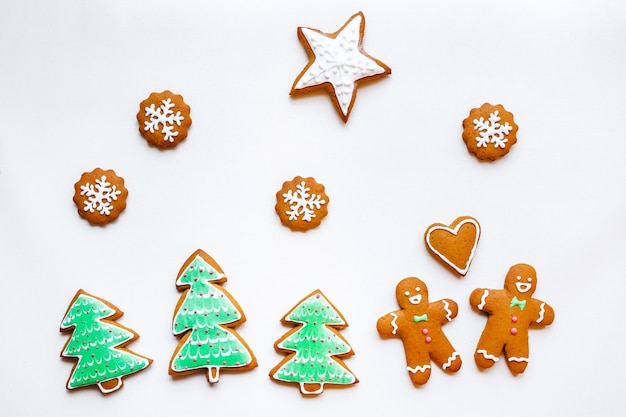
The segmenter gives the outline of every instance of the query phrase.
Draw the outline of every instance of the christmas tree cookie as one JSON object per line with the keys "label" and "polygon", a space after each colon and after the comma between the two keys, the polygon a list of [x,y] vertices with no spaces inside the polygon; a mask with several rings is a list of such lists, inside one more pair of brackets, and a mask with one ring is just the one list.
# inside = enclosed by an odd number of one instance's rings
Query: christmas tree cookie
{"label": "christmas tree cookie", "polygon": [[303,299],[280,320],[284,323],[292,323],[298,326],[287,333],[275,343],[275,349],[280,352],[285,352],[289,355],[271,370],[270,377],[275,380],[287,383],[298,383],[302,395],[315,395],[323,392],[325,384],[346,385],[356,384],[358,380],[341,359],[355,354],[351,347],[337,330],[349,326],[341,313],[330,303],[321,291],[316,290]]}
{"label": "christmas tree cookie", "polygon": [[169,367],[169,375],[183,375],[206,370],[208,374],[207,378],[210,383],[219,383],[220,371],[224,369],[241,371],[251,369],[257,366],[256,358],[246,343],[233,328],[245,322],[246,318],[241,308],[234,298],[221,286],[227,279],[222,269],[208,254],[201,250],[197,250],[187,260],[180,270],[176,283],[177,288],[184,291],[175,309],[173,320],[173,334],[182,337],[172,356]]}
{"label": "christmas tree cookie", "polygon": [[109,302],[79,290],[71,301],[60,328],[62,332],[73,331],[72,335],[65,345],[61,353],[61,357],[78,359],[67,382],[68,390],[94,385],[98,387],[102,393],[107,394],[120,389],[123,385],[122,377],[141,371],[151,364],[152,360],[128,350],[125,346],[139,337],[137,333],[115,322],[119,318],[124,314],[121,310]]}

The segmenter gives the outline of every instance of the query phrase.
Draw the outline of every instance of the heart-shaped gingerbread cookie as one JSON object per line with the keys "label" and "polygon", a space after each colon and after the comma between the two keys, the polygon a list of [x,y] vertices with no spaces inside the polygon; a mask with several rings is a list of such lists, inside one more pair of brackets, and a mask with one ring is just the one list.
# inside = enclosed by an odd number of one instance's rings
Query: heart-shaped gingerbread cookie
{"label": "heart-shaped gingerbread cookie", "polygon": [[468,216],[462,216],[453,221],[449,226],[441,223],[436,223],[429,226],[426,231],[424,238],[427,249],[460,275],[465,276],[468,271],[471,262],[475,252],[476,247],[480,237],[480,225],[476,219]]}

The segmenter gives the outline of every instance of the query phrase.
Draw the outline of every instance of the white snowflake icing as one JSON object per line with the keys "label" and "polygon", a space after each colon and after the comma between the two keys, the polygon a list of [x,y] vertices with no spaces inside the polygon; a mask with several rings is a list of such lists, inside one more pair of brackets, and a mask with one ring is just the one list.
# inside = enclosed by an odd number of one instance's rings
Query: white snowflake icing
{"label": "white snowflake icing", "polygon": [[301,215],[303,220],[309,222],[316,217],[315,210],[319,210],[322,205],[326,203],[325,200],[322,200],[320,195],[314,194],[309,194],[310,188],[308,188],[303,180],[301,183],[296,186],[296,191],[290,190],[283,194],[283,201],[290,204],[289,210],[285,212],[289,217],[289,221],[298,220]]}
{"label": "white snowflake icing", "polygon": [[171,98],[168,98],[161,101],[162,104],[157,109],[154,103],[147,107],[145,107],[145,116],[150,116],[150,121],[145,121],[144,131],[150,131],[151,134],[159,130],[159,125],[162,125],[161,133],[164,135],[164,141],[174,142],[174,138],[180,133],[174,130],[174,125],[181,126],[181,123],[184,118],[178,110],[175,115],[172,109],[175,105],[171,102]]}
{"label": "white snowflake icing", "polygon": [[505,138],[513,128],[507,121],[503,126],[499,123],[501,119],[498,114],[500,112],[497,110],[490,114],[488,121],[485,121],[483,117],[473,120],[474,126],[474,130],[478,130],[480,136],[475,138],[477,142],[477,147],[487,147],[489,143],[493,144],[495,148],[505,148],[508,139]]}
{"label": "white snowflake icing", "polygon": [[121,194],[121,191],[117,189],[115,185],[111,185],[107,180],[104,174],[100,179],[96,179],[94,184],[87,183],[80,186],[81,191],[80,195],[86,196],[87,198],[84,202],[85,206],[83,210],[93,213],[96,209],[101,215],[109,215],[113,207],[111,203],[112,201],[117,200],[117,196]]}

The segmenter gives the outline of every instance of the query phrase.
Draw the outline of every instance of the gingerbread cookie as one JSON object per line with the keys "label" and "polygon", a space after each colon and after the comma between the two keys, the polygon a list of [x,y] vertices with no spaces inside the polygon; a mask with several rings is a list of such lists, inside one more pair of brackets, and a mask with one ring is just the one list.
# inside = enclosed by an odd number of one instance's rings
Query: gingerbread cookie
{"label": "gingerbread cookie", "polygon": [[476,309],[488,315],[486,326],[479,340],[474,356],[477,365],[481,368],[488,368],[494,365],[499,359],[500,353],[504,352],[507,364],[512,373],[516,375],[524,372],[528,364],[529,357],[528,334],[529,328],[549,325],[553,322],[555,315],[551,306],[544,302],[532,297],[537,285],[536,271],[532,266],[525,264],[517,264],[510,268],[505,278],[504,289],[489,289],[479,288],[474,290],[470,296],[470,305]]}
{"label": "gingerbread cookie", "polygon": [[329,202],[329,198],[326,194],[324,185],[317,183],[314,178],[310,177],[306,178],[296,176],[293,180],[284,182],[282,187],[276,194],[277,201],[275,208],[282,224],[295,231],[305,231],[317,227],[328,212],[327,206]]}
{"label": "gingerbread cookie", "polygon": [[152,360],[128,350],[125,346],[140,337],[136,332],[115,322],[124,314],[121,310],[107,301],[79,290],[70,303],[60,328],[62,332],[72,331],[72,335],[65,345],[61,353],[61,357],[77,359],[66,385],[68,390],[90,386],[97,386],[104,395],[113,392],[123,387],[122,378],[140,371],[146,368],[151,364]]}
{"label": "gingerbread cookie", "polygon": [[513,119],[513,114],[509,112],[501,105],[493,105],[486,103],[479,108],[475,108],[470,111],[469,117],[463,120],[463,132],[462,136],[469,152],[476,156],[479,160],[495,160],[507,154],[511,148],[517,141],[516,135],[518,130],[518,126]]}
{"label": "gingerbread cookie", "polygon": [[376,79],[391,73],[391,69],[383,63],[367,54],[362,47],[365,25],[365,19],[363,13],[359,12],[351,17],[338,31],[330,34],[321,32],[317,29],[298,27],[298,38],[306,50],[309,57],[309,62],[298,76],[294,82],[290,94],[294,96],[317,90],[326,90],[329,94],[338,113],[343,121],[347,121],[355,101],[358,86],[363,81]]}
{"label": "gingerbread cookie", "polygon": [[201,250],[197,250],[186,261],[180,269],[176,283],[177,288],[184,291],[175,309],[173,320],[173,334],[182,337],[172,356],[169,367],[169,375],[186,375],[193,372],[206,371],[209,383],[218,383],[221,370],[244,371],[257,367],[257,361],[251,349],[243,339],[234,329],[246,321],[245,315],[237,302],[222,286],[227,280],[222,269],[208,254]]}
{"label": "gingerbread cookie", "polygon": [[322,393],[326,384],[337,385],[352,385],[359,381],[341,359],[354,354],[353,349],[337,330],[348,326],[347,322],[338,310],[324,295],[320,290],[316,290],[304,298],[280,320],[286,324],[294,324],[298,326],[287,333],[275,343],[275,349],[280,352],[285,352],[289,355],[270,371],[270,377],[276,381],[298,384],[302,395],[316,395]]}
{"label": "gingerbread cookie", "polygon": [[454,220],[449,226],[441,223],[436,223],[429,226],[426,231],[424,237],[425,243],[428,251],[442,261],[445,265],[464,277],[467,273],[471,263],[480,237],[481,231],[480,225],[476,219],[468,216],[463,216]]}
{"label": "gingerbread cookie", "polygon": [[160,93],[153,93],[146,99],[140,103],[140,109],[136,117],[139,123],[139,131],[149,144],[153,145],[159,148],[170,148],[175,146],[187,137],[188,130],[192,122],[190,115],[190,107],[184,102],[183,97],[167,90]]}
{"label": "gingerbread cookie", "polygon": [[116,175],[115,171],[96,168],[93,172],[83,173],[79,181],[75,183],[74,187],[75,191],[73,199],[78,209],[78,214],[92,224],[103,225],[117,219],[120,214],[126,207],[126,200],[128,192],[124,185],[124,179]]}
{"label": "gingerbread cookie", "polygon": [[382,337],[397,337],[401,339],[405,350],[407,369],[412,382],[416,385],[423,385],[429,380],[431,373],[431,360],[445,371],[451,373],[456,372],[461,368],[462,362],[460,355],[451,344],[442,330],[442,326],[456,317],[458,313],[458,304],[449,298],[433,302],[429,302],[427,285],[421,280],[414,277],[408,277],[399,282],[396,288],[396,296],[400,309],[381,317],[377,322],[377,330]]}

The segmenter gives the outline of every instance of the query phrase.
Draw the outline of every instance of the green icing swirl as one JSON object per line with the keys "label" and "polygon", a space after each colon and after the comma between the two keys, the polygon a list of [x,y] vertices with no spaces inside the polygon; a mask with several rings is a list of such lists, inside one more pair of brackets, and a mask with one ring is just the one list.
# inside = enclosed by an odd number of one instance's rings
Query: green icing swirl
{"label": "green icing swirl", "polygon": [[350,371],[336,361],[332,356],[339,355],[344,355],[352,351],[351,347],[329,326],[346,326],[345,322],[320,293],[314,293],[313,295],[298,305],[286,316],[286,320],[302,324],[298,330],[281,341],[277,346],[282,349],[292,350],[296,352],[273,375],[276,379],[287,382],[314,383],[351,384],[355,382],[356,378]]}
{"label": "green icing swirl", "polygon": [[177,372],[202,368],[242,367],[252,363],[252,356],[238,335],[226,327],[221,326],[238,321],[242,318],[242,314],[236,307],[227,294],[218,286],[210,282],[224,278],[198,255],[177,281],[177,285],[186,285],[190,287],[183,296],[184,300],[175,313],[173,324],[173,331],[175,335],[190,332],[188,337],[182,345],[174,352],[171,369]]}
{"label": "green icing swirl", "polygon": [[74,327],[74,332],[61,354],[65,357],[77,357],[78,361],[70,377],[67,385],[70,389],[97,384],[139,371],[149,366],[149,360],[131,353],[125,350],[117,349],[118,346],[133,339],[133,333],[110,322],[101,321],[115,314],[114,310],[99,300],[86,294],[81,294],[72,305],[62,322],[62,329]]}

